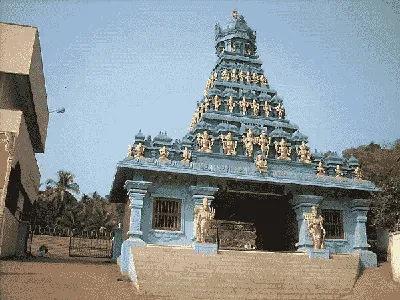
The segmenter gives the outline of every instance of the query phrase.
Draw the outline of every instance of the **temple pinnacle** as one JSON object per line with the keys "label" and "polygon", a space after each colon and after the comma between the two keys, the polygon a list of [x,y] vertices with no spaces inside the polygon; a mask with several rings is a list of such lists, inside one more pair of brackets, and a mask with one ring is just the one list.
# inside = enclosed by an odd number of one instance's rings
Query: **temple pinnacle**
{"label": "temple pinnacle", "polygon": [[234,10],[232,14],[233,19],[236,20],[237,20],[238,15],[238,11],[236,10]]}

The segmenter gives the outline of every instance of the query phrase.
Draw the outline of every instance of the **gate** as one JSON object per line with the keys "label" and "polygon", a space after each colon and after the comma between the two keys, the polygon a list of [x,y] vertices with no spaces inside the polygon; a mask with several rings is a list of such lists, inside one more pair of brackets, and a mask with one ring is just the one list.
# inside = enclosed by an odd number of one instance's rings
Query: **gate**
{"label": "gate", "polygon": [[75,236],[70,235],[69,252],[69,257],[83,257],[106,258],[112,258],[112,248],[113,244],[112,233],[104,232],[100,234],[90,234]]}
{"label": "gate", "polygon": [[244,222],[240,222],[221,220],[214,220],[211,226],[211,230],[214,230],[219,249],[224,250],[255,250],[255,241],[257,237],[255,227],[253,223]]}

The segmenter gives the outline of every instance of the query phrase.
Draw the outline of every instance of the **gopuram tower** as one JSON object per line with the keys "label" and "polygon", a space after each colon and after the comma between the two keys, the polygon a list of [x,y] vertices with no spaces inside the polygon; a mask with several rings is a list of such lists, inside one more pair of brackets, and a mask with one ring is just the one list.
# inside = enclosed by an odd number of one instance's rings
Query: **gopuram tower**
{"label": "gopuram tower", "polygon": [[[335,153],[325,156],[311,152],[308,146],[308,137],[298,131],[298,127],[288,120],[282,100],[270,85],[257,52],[256,32],[249,27],[244,17],[233,11],[232,20],[226,27],[215,25],[215,48],[218,59],[207,80],[203,95],[196,108],[187,134],[180,140],[174,140],[164,132],[160,132],[156,137],[146,136],[139,129],[133,144],[129,146],[127,156],[117,164],[117,169],[110,194],[110,201],[125,204],[122,231],[122,249],[114,252],[121,253],[120,262],[122,273],[128,273],[131,260],[130,248],[149,244],[191,246],[200,251],[216,253],[218,249],[234,245],[234,249],[242,248],[269,251],[299,251],[307,253],[311,257],[329,258],[332,253],[359,253],[362,268],[376,265],[376,255],[369,250],[366,234],[366,224],[371,192],[379,191],[374,184],[362,179],[361,170],[356,158],[352,157],[347,160]],[[207,226],[214,218],[228,226],[217,231],[217,237],[206,236],[210,231]]]}

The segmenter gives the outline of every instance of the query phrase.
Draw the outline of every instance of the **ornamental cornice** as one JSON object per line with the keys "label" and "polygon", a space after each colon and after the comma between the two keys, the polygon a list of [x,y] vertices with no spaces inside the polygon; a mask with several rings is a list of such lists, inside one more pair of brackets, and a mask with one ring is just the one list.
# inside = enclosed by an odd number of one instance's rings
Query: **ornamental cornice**
{"label": "ornamental cornice", "polygon": [[[300,172],[296,172],[292,169],[284,170],[271,170],[261,173],[256,169],[255,164],[248,167],[237,167],[230,165],[222,165],[191,162],[189,164],[176,161],[161,162],[155,158],[134,159],[129,157],[118,163],[116,167],[124,168],[128,168],[153,171],[158,172],[167,172],[179,174],[190,174],[196,176],[207,176],[223,178],[228,178],[240,180],[248,180],[262,182],[267,182],[283,184],[293,184],[310,186],[333,187],[352,190],[375,191],[380,191],[373,183],[363,180],[357,180],[349,178],[338,178],[331,176],[319,176],[315,174],[309,174]],[[272,166],[270,161],[268,166]]]}
{"label": "ornamental cornice", "polygon": [[153,182],[142,181],[126,180],[124,187],[129,192],[131,191],[135,193],[146,193],[148,188],[152,183]]}
{"label": "ornamental cornice", "polygon": [[191,191],[192,196],[196,195],[213,196],[219,189],[219,188],[207,186],[191,186],[189,189],[190,193]]}

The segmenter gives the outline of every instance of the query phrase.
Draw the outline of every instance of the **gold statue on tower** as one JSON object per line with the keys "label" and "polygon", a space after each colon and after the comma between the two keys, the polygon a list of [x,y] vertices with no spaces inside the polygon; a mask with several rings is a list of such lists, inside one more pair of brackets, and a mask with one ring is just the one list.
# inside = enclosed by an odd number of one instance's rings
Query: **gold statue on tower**
{"label": "gold statue on tower", "polygon": [[159,149],[160,156],[159,159],[161,161],[165,161],[163,162],[170,160],[168,159],[169,153],[169,152],[166,148],[166,146],[163,146],[163,147]]}
{"label": "gold statue on tower", "polygon": [[279,143],[275,142],[275,148],[276,154],[280,154],[281,155],[277,158],[280,160],[291,160],[290,156],[291,152],[291,149],[288,145],[283,138],[282,138],[280,142]]}
{"label": "gold statue on tower", "polygon": [[263,156],[262,154],[258,154],[255,160],[255,164],[257,169],[260,173],[267,171],[268,167],[267,166],[267,161]]}
{"label": "gold statue on tower", "polygon": [[181,162],[185,163],[189,163],[191,158],[191,153],[188,149],[186,146],[182,154],[182,158]]}
{"label": "gold statue on tower", "polygon": [[213,98],[214,110],[217,111],[218,111],[221,104],[221,100],[219,99],[218,95],[215,95],[214,100]]}
{"label": "gold statue on tower", "polygon": [[230,96],[228,102],[227,101],[229,112],[231,113],[233,112],[235,105],[236,107],[234,100],[233,102],[233,98],[234,97]]}
{"label": "gold statue on tower", "polygon": [[362,179],[361,168],[358,166],[357,166],[354,171],[354,175],[355,175],[354,179],[356,180],[360,180]]}
{"label": "gold statue on tower", "polygon": [[211,139],[209,136],[207,131],[204,131],[203,134],[198,133],[197,135],[197,139],[198,151],[201,152],[208,152],[208,153],[212,152],[212,148],[214,141],[214,139]]}
{"label": "gold statue on tower", "polygon": [[242,114],[245,115],[246,115],[247,109],[247,108],[249,105],[249,103],[247,103],[245,98],[244,95],[242,99],[239,103],[239,105],[242,109]]}
{"label": "gold statue on tower", "polygon": [[271,111],[272,111],[272,107],[266,100],[264,106],[265,117],[268,118]]}
{"label": "gold statue on tower", "polygon": [[252,157],[253,153],[253,146],[256,140],[256,139],[253,135],[252,130],[249,128],[246,136],[243,135],[242,138],[243,143],[245,147],[246,153],[246,154],[248,157]]}
{"label": "gold statue on tower", "polygon": [[271,142],[271,137],[269,137],[267,136],[265,131],[263,129],[260,135],[257,139],[256,142],[261,147],[261,151],[267,158],[269,154],[269,149]]}
{"label": "gold statue on tower", "polygon": [[307,149],[307,145],[304,140],[302,142],[300,147],[296,147],[296,152],[297,154],[300,158],[300,162],[307,163],[311,163],[311,150]]}
{"label": "gold statue on tower", "polygon": [[325,169],[324,169],[322,161],[320,159],[317,169],[317,175],[320,176],[324,176],[325,174]]}
{"label": "gold statue on tower", "polygon": [[254,116],[258,116],[259,110],[259,104],[255,101],[257,100],[253,100],[252,104],[251,105],[252,111],[253,109],[253,114]]}
{"label": "gold statue on tower", "polygon": [[237,141],[233,141],[233,137],[231,132],[229,132],[226,136],[222,135],[221,136],[222,145],[223,145],[224,154],[229,155],[236,155],[237,151],[236,153]]}
{"label": "gold statue on tower", "polygon": [[134,157],[135,159],[138,158],[143,158],[144,156],[144,148],[142,144],[143,143],[139,143],[135,148],[135,153]]}

